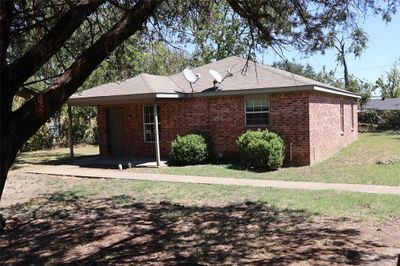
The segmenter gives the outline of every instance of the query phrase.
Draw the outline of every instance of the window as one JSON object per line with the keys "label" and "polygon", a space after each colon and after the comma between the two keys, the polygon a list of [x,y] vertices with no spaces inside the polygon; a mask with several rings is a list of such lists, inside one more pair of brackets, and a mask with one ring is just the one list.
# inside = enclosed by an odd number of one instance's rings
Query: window
{"label": "window", "polygon": [[351,129],[353,132],[354,128],[354,104],[351,104]]}
{"label": "window", "polygon": [[[153,105],[146,105],[143,110],[144,112],[144,120],[143,118],[144,126],[144,141],[147,142],[155,142],[155,127],[154,118]],[[160,109],[158,105],[157,108],[157,113],[158,123],[159,133],[160,131]]]}
{"label": "window", "polygon": [[344,131],[344,107],[343,100],[340,100],[340,128],[342,134]]}
{"label": "window", "polygon": [[245,121],[247,126],[263,126],[268,125],[269,119],[268,114],[269,116],[269,107],[268,100],[266,99],[252,99],[250,100],[246,100],[245,105]]}

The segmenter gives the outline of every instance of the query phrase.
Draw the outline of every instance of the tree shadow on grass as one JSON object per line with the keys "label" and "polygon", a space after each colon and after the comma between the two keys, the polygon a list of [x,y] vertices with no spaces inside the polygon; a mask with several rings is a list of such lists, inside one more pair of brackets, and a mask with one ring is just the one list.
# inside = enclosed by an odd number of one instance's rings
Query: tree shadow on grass
{"label": "tree shadow on grass", "polygon": [[259,174],[266,173],[270,173],[278,171],[282,169],[286,169],[295,167],[299,167],[300,166],[288,165],[283,165],[282,167],[275,169],[263,169],[249,168],[242,165],[238,162],[234,161],[229,163],[223,164],[223,167],[227,169],[232,170],[246,171],[252,173],[261,173]]}
{"label": "tree shadow on grass", "polygon": [[375,249],[381,247],[378,243],[359,239],[359,231],[352,229],[336,229],[314,220],[303,211],[281,210],[264,204],[251,202],[221,206],[184,206],[167,202],[154,203],[140,202],[130,197],[125,196],[97,199],[80,198],[70,193],[57,193],[44,198],[37,198],[26,204],[15,205],[5,210],[12,218],[5,231],[0,236],[0,264],[55,264],[86,265],[145,264],[251,264],[255,265],[276,264],[285,264],[304,261],[314,264],[363,264],[389,258],[382,255],[373,257],[367,256]]}

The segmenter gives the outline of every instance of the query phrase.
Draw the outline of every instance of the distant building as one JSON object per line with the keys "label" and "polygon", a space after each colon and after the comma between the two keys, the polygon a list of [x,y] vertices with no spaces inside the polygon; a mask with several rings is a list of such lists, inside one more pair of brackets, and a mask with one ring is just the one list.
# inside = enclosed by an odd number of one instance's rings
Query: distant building
{"label": "distant building", "polygon": [[400,98],[389,98],[385,99],[369,99],[363,107],[364,110],[400,110]]}

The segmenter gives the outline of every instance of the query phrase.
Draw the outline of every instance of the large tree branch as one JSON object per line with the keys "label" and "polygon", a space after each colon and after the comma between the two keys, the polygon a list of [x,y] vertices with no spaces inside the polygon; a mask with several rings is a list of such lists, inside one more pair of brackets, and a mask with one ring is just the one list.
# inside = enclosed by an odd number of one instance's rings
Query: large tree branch
{"label": "large tree branch", "polygon": [[125,40],[142,29],[144,22],[153,14],[155,10],[164,0],[141,0],[131,10],[126,12],[125,16],[111,29],[100,37],[93,45],[83,52],[67,70],[45,91],[37,95],[32,99],[27,102],[20,108],[13,113],[12,121],[15,121],[13,130],[24,133],[20,136],[19,143],[23,143],[47,120],[56,112],[79,87],[107,56]]}
{"label": "large tree branch", "polygon": [[[254,27],[258,29],[262,34],[262,39],[263,39],[265,43],[272,43],[274,40],[270,30],[268,29],[260,22],[259,17],[255,16],[255,14],[253,14],[250,10],[252,9],[246,6],[246,2],[241,2],[237,0],[227,0],[228,3],[235,12],[244,19],[248,21],[249,25]],[[253,29],[251,28],[251,30],[255,30]]]}
{"label": "large tree branch", "polygon": [[106,0],[82,0],[80,3],[74,6],[64,14],[52,29],[36,44],[28,51],[18,59],[6,66],[5,73],[6,71],[7,85],[6,90],[13,92],[20,86],[52,57],[70,37],[77,28],[82,24],[86,17],[95,11]]}

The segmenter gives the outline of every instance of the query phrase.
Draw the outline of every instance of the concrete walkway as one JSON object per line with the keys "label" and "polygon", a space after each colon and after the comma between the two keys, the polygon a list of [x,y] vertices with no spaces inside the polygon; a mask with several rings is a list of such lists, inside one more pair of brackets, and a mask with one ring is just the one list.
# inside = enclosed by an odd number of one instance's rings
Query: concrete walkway
{"label": "concrete walkway", "polygon": [[272,180],[254,179],[220,178],[215,177],[193,176],[172,175],[162,174],[143,173],[105,169],[85,168],[81,168],[76,166],[66,165],[62,165],[58,166],[41,166],[27,171],[27,173],[52,175],[59,176],[70,176],[88,178],[97,178],[120,179],[155,181],[184,183],[207,184],[230,185],[241,186],[263,187],[293,189],[312,190],[331,190],[342,191],[359,192],[381,194],[387,194],[400,195],[400,186],[390,186],[368,185],[354,184],[332,183],[306,182],[299,182]]}

